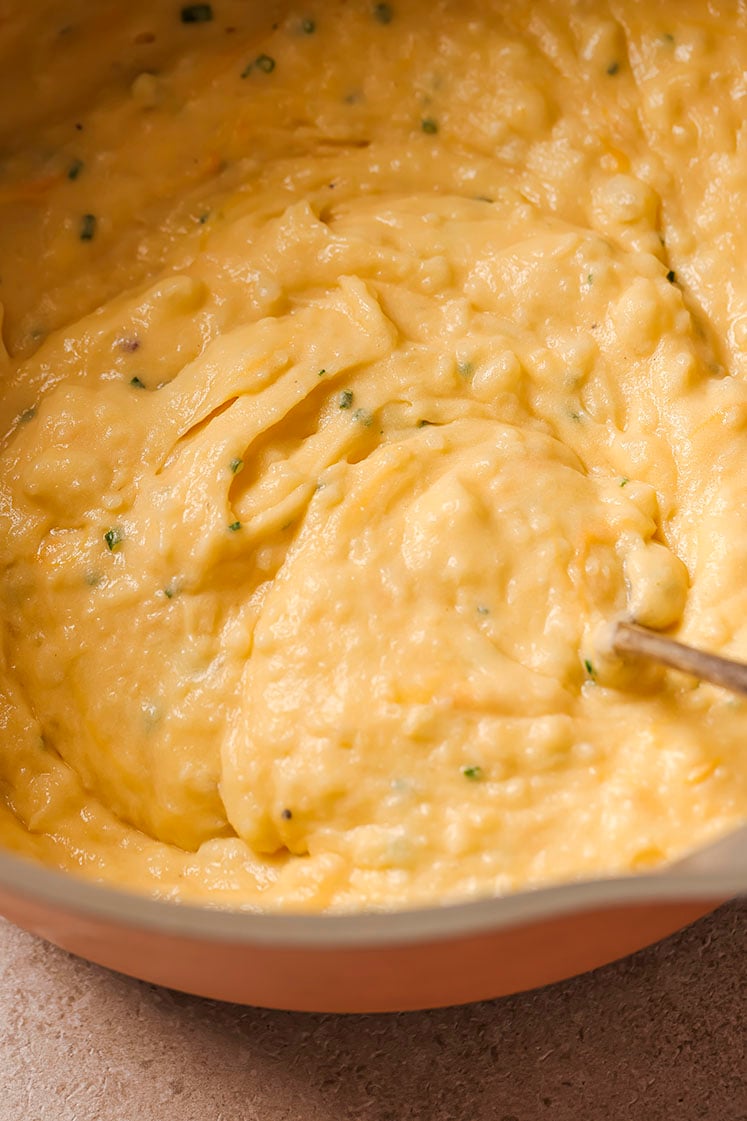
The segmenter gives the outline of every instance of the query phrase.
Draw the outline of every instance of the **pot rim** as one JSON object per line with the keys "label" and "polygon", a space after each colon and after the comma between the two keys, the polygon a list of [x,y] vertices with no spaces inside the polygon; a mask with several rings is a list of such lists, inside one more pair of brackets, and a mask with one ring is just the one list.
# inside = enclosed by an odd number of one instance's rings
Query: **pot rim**
{"label": "pot rim", "polygon": [[734,895],[747,894],[747,863],[740,861],[737,867],[715,870],[703,856],[721,847],[722,842],[658,872],[580,881],[522,891],[506,896],[399,910],[350,913],[260,912],[160,899],[107,884],[88,881],[71,873],[44,867],[33,860],[5,851],[0,853],[0,892],[84,918],[181,938],[292,949],[381,946],[475,936],[507,927],[535,923],[574,911],[629,905],[638,906],[713,900],[715,904]]}

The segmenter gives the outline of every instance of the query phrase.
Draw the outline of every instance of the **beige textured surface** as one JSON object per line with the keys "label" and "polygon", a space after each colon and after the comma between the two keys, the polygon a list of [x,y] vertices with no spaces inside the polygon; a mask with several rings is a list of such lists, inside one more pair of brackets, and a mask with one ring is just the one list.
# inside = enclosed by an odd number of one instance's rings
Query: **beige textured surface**
{"label": "beige textured surface", "polygon": [[747,904],[734,903],[657,947],[574,981],[502,1001],[421,1014],[345,1018],[268,1012],[202,1001],[125,979],[76,960],[0,921],[0,1121],[420,1121],[697,1121],[745,1121],[747,1115],[745,1024],[747,1009]]}

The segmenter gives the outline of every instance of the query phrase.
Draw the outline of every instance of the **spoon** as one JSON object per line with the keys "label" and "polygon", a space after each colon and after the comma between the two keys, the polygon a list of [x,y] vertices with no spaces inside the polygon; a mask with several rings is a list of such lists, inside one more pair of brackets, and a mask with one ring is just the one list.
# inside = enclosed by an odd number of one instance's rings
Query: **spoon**
{"label": "spoon", "polygon": [[694,648],[663,635],[639,624],[626,622],[618,622],[612,638],[613,649],[620,654],[633,654],[667,666],[741,694],[747,694],[747,664],[742,663]]}

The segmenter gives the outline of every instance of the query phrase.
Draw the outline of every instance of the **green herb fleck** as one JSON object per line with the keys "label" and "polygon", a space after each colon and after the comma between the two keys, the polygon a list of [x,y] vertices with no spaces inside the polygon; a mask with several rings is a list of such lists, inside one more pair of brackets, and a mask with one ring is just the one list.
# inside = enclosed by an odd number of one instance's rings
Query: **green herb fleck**
{"label": "green herb fleck", "polygon": [[167,599],[171,599],[174,597],[175,593],[174,589],[170,586],[163,589],[163,594]]}
{"label": "green herb fleck", "polygon": [[671,283],[675,283],[676,279],[676,275],[674,270],[669,270],[667,274],[666,279]]}
{"label": "green herb fleck", "polygon": [[159,704],[151,700],[142,703],[141,708],[144,726],[147,730],[151,730],[162,718],[162,711]]}
{"label": "green herb fleck", "polygon": [[390,4],[385,2],[381,2],[374,5],[373,12],[373,16],[380,24],[385,25],[391,23],[393,16],[393,10]]}
{"label": "green herb fleck", "polygon": [[139,389],[146,389],[145,383],[137,376],[131,378],[130,383],[129,383],[131,387]]}
{"label": "green herb fleck", "polygon": [[462,767],[462,773],[464,777],[471,781],[480,781],[483,777],[483,769],[478,765],[467,766]]}
{"label": "green herb fleck", "polygon": [[229,531],[235,532],[241,529],[241,522],[237,520],[228,526]]}
{"label": "green herb fleck", "polygon": [[370,427],[373,420],[373,415],[367,410],[359,407],[353,414],[353,419],[365,427]]}
{"label": "green herb fleck", "polygon": [[595,671],[592,662],[588,659],[584,659],[584,667],[587,673],[590,677],[594,677]]}
{"label": "green herb fleck", "polygon": [[318,371],[318,376],[321,377],[325,375],[327,371],[326,372],[326,368],[323,368]]}
{"label": "green herb fleck", "polygon": [[474,366],[472,362],[467,360],[457,362],[457,368],[459,373],[462,377],[467,378],[471,376],[474,372]]}
{"label": "green herb fleck", "polygon": [[210,211],[203,211],[198,217],[198,222],[201,224],[205,224],[210,217]]}
{"label": "green herb fleck", "polygon": [[18,424],[27,424],[36,416],[36,407],[33,406],[26,409],[18,416]]}
{"label": "green herb fleck", "polygon": [[238,457],[232,459],[230,463],[230,470],[232,474],[236,475],[242,470],[244,466],[244,462],[242,458]]}
{"label": "green herb fleck", "polygon": [[495,200],[491,197],[483,195],[474,196],[474,201],[476,201],[488,204],[492,204]]}
{"label": "green herb fleck", "polygon": [[270,74],[275,68],[275,60],[266,54],[262,54],[253,61],[246,65],[246,66],[239,76],[243,79],[249,77],[255,67],[265,73]]}
{"label": "green herb fleck", "polygon": [[83,241],[90,241],[94,238],[96,230],[97,220],[95,215],[89,213],[82,215],[79,232],[79,238]]}
{"label": "green herb fleck", "polygon": [[432,422],[426,419],[420,419],[417,423],[417,428],[422,428],[428,426],[432,426],[434,422]]}
{"label": "green herb fleck", "polygon": [[581,422],[581,413],[574,411],[570,411],[569,415],[571,419],[577,422]]}
{"label": "green herb fleck", "polygon": [[593,273],[589,273],[587,276],[586,281],[589,286],[593,285],[594,277]]}
{"label": "green herb fleck", "polygon": [[432,135],[438,133],[439,129],[438,123],[434,118],[429,117],[421,119],[421,128],[424,133]]}
{"label": "green herb fleck", "polygon": [[210,22],[213,18],[213,12],[211,4],[207,3],[201,3],[184,6],[181,10],[181,21],[186,24]]}
{"label": "green herb fleck", "polygon": [[617,74],[620,69],[620,65],[618,61],[614,61],[609,64],[606,71],[609,76],[613,76]]}
{"label": "green herb fleck", "polygon": [[316,22],[312,19],[307,18],[302,21],[301,25],[301,29],[303,33],[309,35],[314,33],[316,29]]}
{"label": "green herb fleck", "polygon": [[666,43],[671,44],[675,43],[675,38],[673,34],[668,32],[662,33],[661,40]]}
{"label": "green herb fleck", "polygon": [[90,587],[96,587],[99,583],[101,579],[100,574],[94,571],[88,571],[85,575],[85,583]]}
{"label": "green herb fleck", "polygon": [[339,408],[342,409],[350,409],[353,401],[353,392],[349,390],[345,390],[340,395],[338,400]]}
{"label": "green herb fleck", "polygon": [[488,607],[484,605],[478,605],[476,609],[479,614],[485,616],[489,615],[490,611]]}
{"label": "green herb fleck", "polygon": [[70,163],[67,173],[67,178],[72,181],[77,179],[84,167],[83,161],[77,158]]}
{"label": "green herb fleck", "polygon": [[119,548],[123,540],[123,531],[119,528],[110,528],[104,535],[104,539],[110,552],[116,552]]}
{"label": "green herb fleck", "polygon": [[628,477],[622,477],[619,484],[621,488],[625,487],[629,481],[630,481]]}

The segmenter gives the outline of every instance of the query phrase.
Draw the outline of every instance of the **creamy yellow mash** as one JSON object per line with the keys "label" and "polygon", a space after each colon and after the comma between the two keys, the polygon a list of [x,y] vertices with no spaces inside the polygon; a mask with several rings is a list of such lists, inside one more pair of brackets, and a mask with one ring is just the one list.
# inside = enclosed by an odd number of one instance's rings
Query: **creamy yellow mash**
{"label": "creamy yellow mash", "polygon": [[747,16],[729,2],[435,0],[174,3],[9,0],[0,27],[0,296],[4,309],[0,418],[1,695],[0,832],[4,845],[55,866],[170,897],[279,908],[361,908],[429,902],[654,866],[726,831],[747,816],[746,704],[720,689],[609,656],[608,625],[625,613],[707,648],[747,659],[747,115]]}

